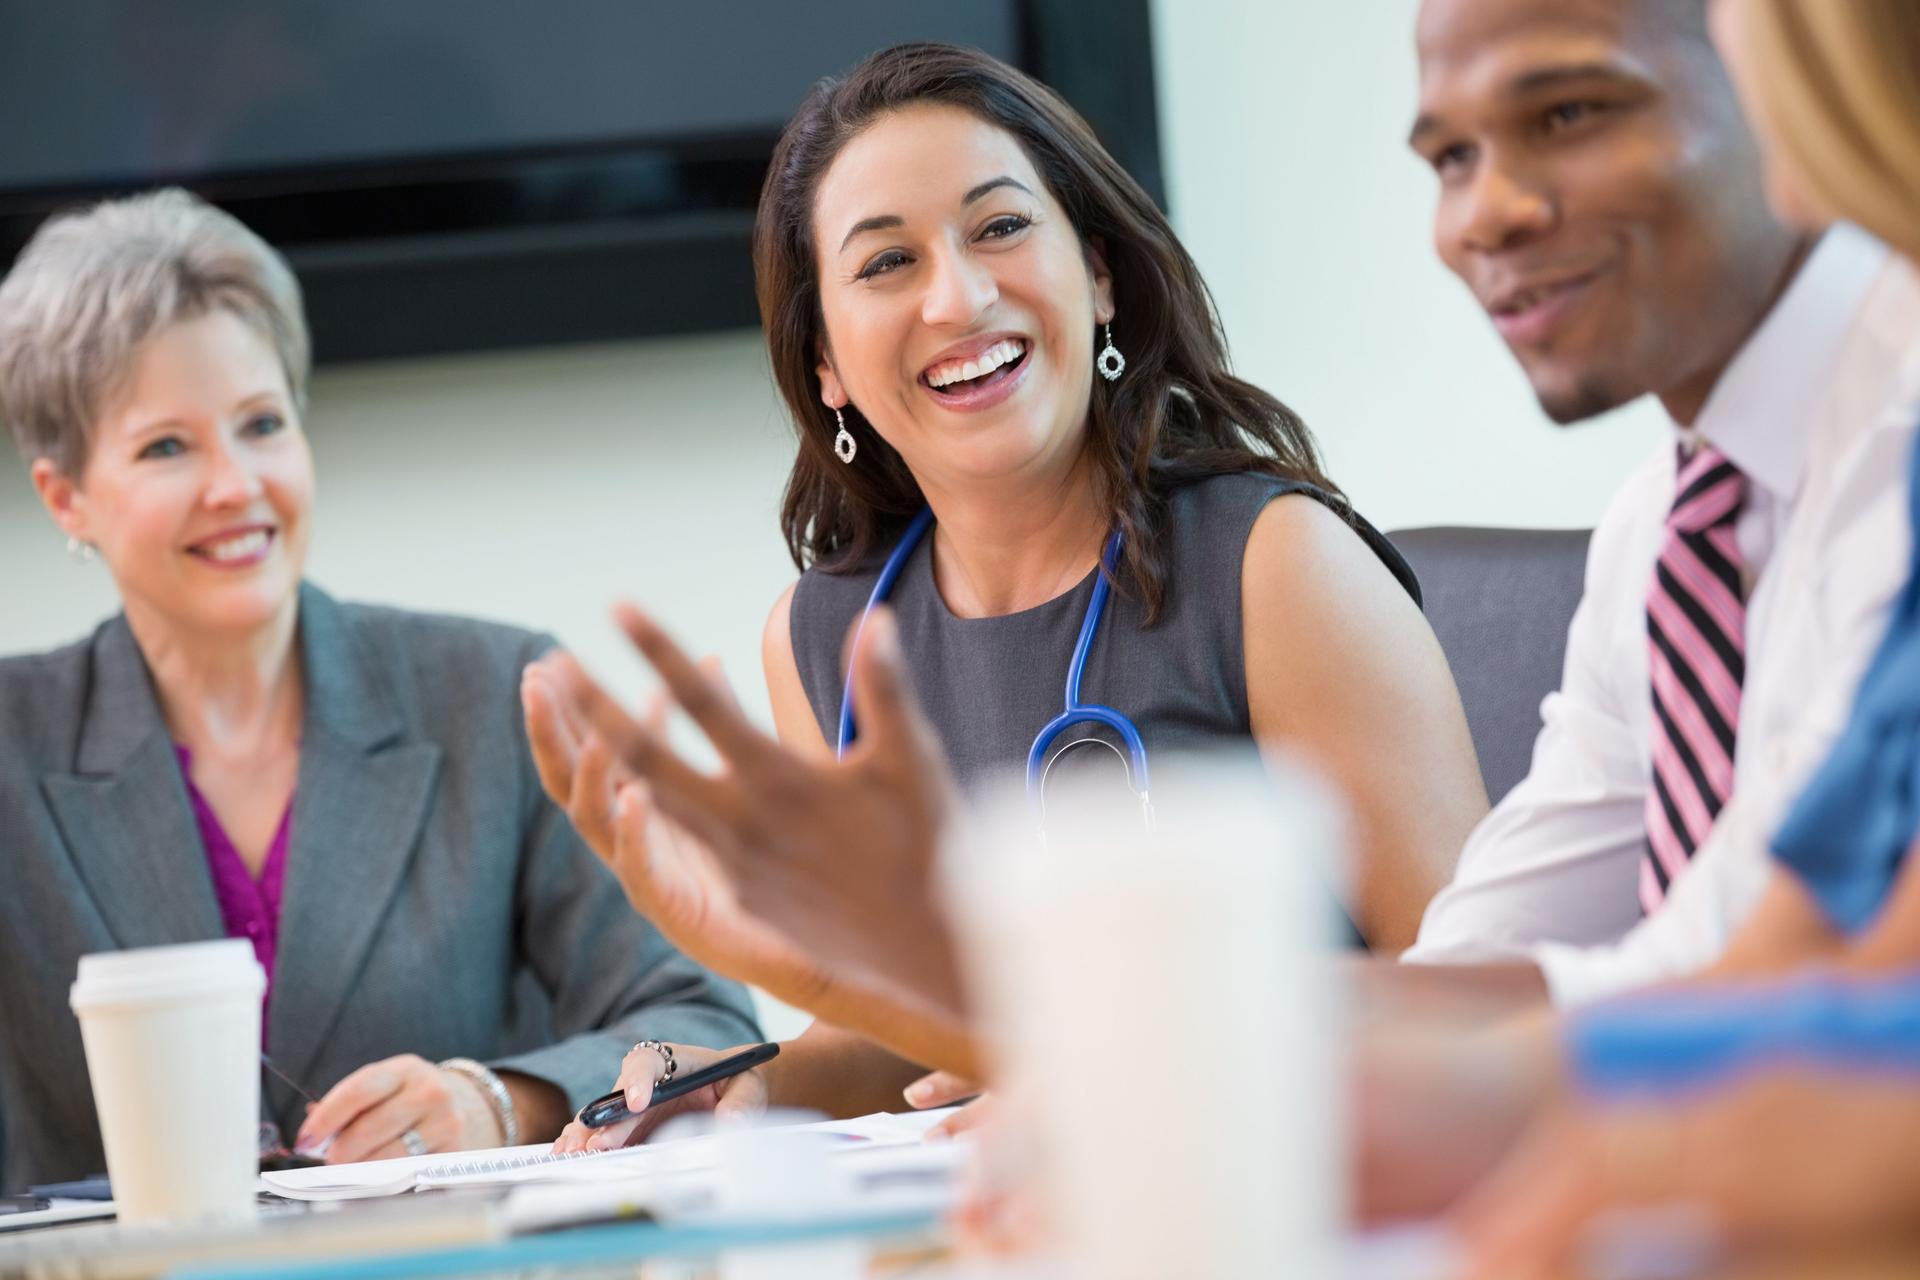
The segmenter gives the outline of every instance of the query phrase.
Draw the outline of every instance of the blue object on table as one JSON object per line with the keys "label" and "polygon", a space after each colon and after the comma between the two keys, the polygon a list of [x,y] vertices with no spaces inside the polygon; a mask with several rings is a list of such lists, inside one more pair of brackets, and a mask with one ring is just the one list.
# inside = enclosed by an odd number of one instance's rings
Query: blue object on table
{"label": "blue object on table", "polygon": [[337,1257],[306,1264],[248,1263],[198,1266],[170,1273],[169,1280],[407,1280],[583,1266],[608,1267],[655,1257],[711,1254],[724,1250],[779,1246],[855,1236],[878,1237],[925,1230],[937,1224],[937,1214],[918,1212],[827,1220],[700,1225],[636,1223],[521,1237],[497,1244],[353,1259]]}
{"label": "blue object on table", "polygon": [[107,1174],[98,1174],[82,1180],[32,1186],[28,1188],[29,1194],[51,1199],[97,1200],[101,1201],[112,1200],[112,1193]]}
{"label": "blue object on table", "polygon": [[1589,1093],[1603,1098],[1677,1092],[1723,1083],[1731,1075],[1750,1068],[1786,1064],[1823,1065],[1864,1072],[1903,1072],[1920,1081],[1920,976],[1855,981],[1836,977],[1683,989],[1630,997],[1583,1010],[1569,1022],[1564,1041],[1576,1081]]}
{"label": "blue object on table", "polygon": [[[1850,716],[1832,751],[1793,806],[1773,839],[1774,855],[1803,880],[1834,924],[1850,933],[1859,931],[1878,914],[1920,828],[1920,537],[1916,535],[1907,582],[1894,605],[1887,632],[1859,687]],[[1916,450],[1910,489],[1910,526],[1920,535],[1920,452]]]}

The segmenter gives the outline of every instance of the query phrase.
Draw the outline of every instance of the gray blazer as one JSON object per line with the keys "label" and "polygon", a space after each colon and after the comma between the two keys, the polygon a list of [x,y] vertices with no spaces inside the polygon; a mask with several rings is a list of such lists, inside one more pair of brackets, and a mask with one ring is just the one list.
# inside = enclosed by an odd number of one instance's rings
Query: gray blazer
{"label": "gray blazer", "polygon": [[[276,1064],[317,1095],[363,1064],[397,1053],[474,1057],[556,1083],[576,1108],[611,1085],[625,1050],[642,1037],[723,1046],[758,1037],[745,991],[686,960],[629,908],[618,885],[538,787],[520,715],[519,672],[551,642],[501,625],[337,603],[310,585],[301,590],[300,637],[308,696],[267,1037]],[[0,1191],[104,1169],[80,1036],[67,1000],[79,957],[89,952],[218,938],[225,932],[190,803],[145,664],[124,618],[111,619],[85,641],[52,653],[0,660]],[[298,1095],[267,1076],[262,1109],[290,1138],[304,1111]],[[540,1047],[525,1048],[527,1026],[548,1028]]]}

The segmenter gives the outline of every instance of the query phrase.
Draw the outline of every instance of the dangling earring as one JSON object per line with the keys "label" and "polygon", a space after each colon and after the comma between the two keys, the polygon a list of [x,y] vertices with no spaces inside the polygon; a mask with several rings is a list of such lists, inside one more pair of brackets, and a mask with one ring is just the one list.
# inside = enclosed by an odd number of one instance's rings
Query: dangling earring
{"label": "dangling earring", "polygon": [[835,408],[836,419],[839,427],[833,446],[836,455],[842,463],[850,465],[854,461],[857,451],[857,442],[848,429],[841,409]]}
{"label": "dangling earring", "polygon": [[1109,382],[1116,381],[1125,370],[1126,360],[1113,344],[1110,324],[1104,325],[1106,342],[1096,361],[1098,372]]}
{"label": "dangling earring", "polygon": [[75,537],[70,537],[67,541],[67,553],[76,561],[83,564],[91,564],[96,558],[96,551],[90,543],[84,542]]}

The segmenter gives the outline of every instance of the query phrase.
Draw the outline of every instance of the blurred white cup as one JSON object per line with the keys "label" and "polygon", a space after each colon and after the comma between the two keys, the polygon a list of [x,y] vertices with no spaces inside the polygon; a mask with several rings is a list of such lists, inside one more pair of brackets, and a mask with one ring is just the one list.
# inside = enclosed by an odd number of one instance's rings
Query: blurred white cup
{"label": "blurred white cup", "polygon": [[1023,788],[1012,788],[978,814],[946,864],[950,905],[1005,1081],[1020,1094],[1037,1141],[1034,1194],[1055,1220],[1059,1253],[1086,1276],[1114,1280],[1332,1274],[1342,1205],[1341,1112],[1330,949],[1336,919],[1332,882],[1344,848],[1344,824],[1327,791],[1303,774],[1275,777],[1252,758],[1155,760],[1155,825],[1149,830],[1132,798],[1111,789],[1049,788],[1044,839]]}
{"label": "blurred white cup", "polygon": [[245,1217],[254,1210],[257,1179],[262,994],[266,978],[247,940],[235,939],[82,956],[70,1001],[79,1021],[118,1217],[123,1223]]}

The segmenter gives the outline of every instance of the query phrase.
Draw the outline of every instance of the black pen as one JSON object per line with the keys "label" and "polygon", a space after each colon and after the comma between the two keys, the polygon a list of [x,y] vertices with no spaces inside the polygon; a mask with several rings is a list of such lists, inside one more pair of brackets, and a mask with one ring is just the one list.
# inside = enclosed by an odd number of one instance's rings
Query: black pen
{"label": "black pen", "polygon": [[[716,1062],[706,1067],[655,1085],[648,1107],[657,1106],[761,1065],[779,1055],[779,1044],[763,1043]],[[624,1091],[616,1090],[594,1100],[581,1109],[576,1118],[587,1128],[602,1128],[633,1117],[626,1104]]]}

